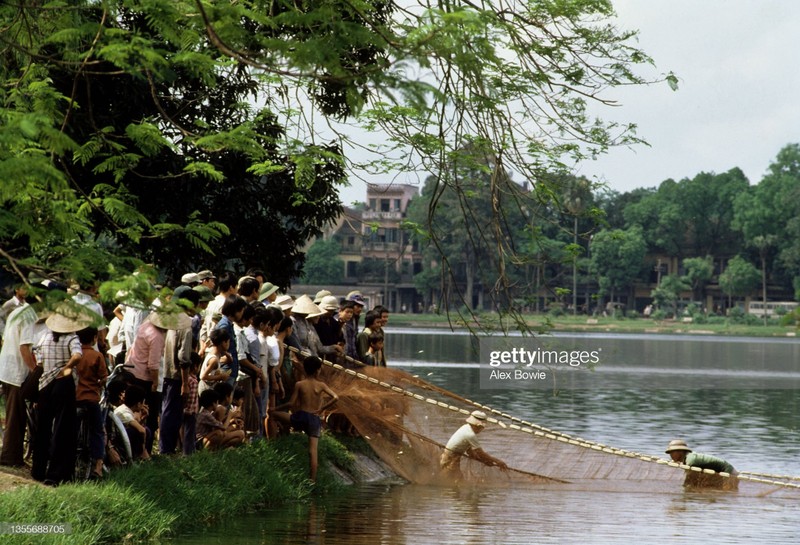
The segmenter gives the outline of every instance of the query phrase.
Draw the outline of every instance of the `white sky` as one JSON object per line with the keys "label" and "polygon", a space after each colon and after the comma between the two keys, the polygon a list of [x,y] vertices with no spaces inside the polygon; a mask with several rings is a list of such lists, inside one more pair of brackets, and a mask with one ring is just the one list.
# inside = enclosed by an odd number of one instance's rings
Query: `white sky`
{"label": "white sky", "polygon": [[[600,159],[580,165],[578,173],[604,181],[613,189],[623,192],[639,187],[654,187],[667,178],[678,180],[706,171],[720,173],[739,166],[753,184],[758,183],[769,165],[783,146],[800,140],[800,0],[614,0],[619,28],[639,30],[639,46],[655,60],[655,71],[648,70],[645,75],[659,75],[672,71],[679,77],[679,90],[674,92],[664,83],[646,87],[632,87],[614,90],[609,96],[620,103],[619,107],[598,110],[597,114],[605,119],[638,124],[638,136],[649,142],[650,147],[616,148]],[[366,189],[362,181],[352,180],[352,186],[342,192],[343,202],[363,201]]]}

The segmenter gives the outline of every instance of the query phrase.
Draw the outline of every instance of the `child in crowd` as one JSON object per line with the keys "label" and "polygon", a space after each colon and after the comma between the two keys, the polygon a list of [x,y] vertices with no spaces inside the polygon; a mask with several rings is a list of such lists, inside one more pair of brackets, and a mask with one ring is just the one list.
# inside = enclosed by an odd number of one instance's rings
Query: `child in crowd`
{"label": "child in crowd", "polygon": [[201,368],[198,387],[199,393],[211,388],[216,384],[227,381],[232,371],[221,369],[225,365],[229,365],[232,356],[228,353],[230,345],[230,337],[229,332],[225,329],[213,329],[209,335],[209,339],[212,346],[207,352]]}
{"label": "child in crowd", "polygon": [[238,385],[233,391],[230,409],[227,420],[227,429],[231,429],[235,430],[240,429],[245,429],[244,415],[245,415],[244,405],[246,396],[246,389]]}
{"label": "child in crowd", "polygon": [[383,363],[383,355],[384,337],[382,332],[378,331],[374,331],[369,334],[368,340],[369,346],[364,358],[364,364],[371,366],[381,366]]}
{"label": "child in crowd", "polygon": [[121,404],[116,408],[114,412],[125,426],[127,431],[134,460],[146,460],[151,457],[145,448],[146,442],[153,432],[143,424],[147,420],[148,410],[145,400],[147,395],[144,389],[136,385],[130,385],[125,391]]}
{"label": "child in crowd", "polygon": [[196,439],[203,442],[203,446],[211,450],[217,450],[223,448],[237,446],[244,442],[246,433],[242,430],[226,430],[225,425],[215,418],[214,414],[218,404],[219,397],[216,391],[212,389],[202,392],[199,397],[200,410],[197,415],[196,429],[197,429]]}
{"label": "child in crowd", "polygon": [[183,411],[182,429],[183,449],[184,455],[189,455],[195,452],[196,434],[196,426],[197,414],[199,409],[198,386],[198,375],[202,362],[202,357],[197,353],[191,353],[191,362],[187,379],[187,389]]}
{"label": "child in crowd", "polygon": [[[289,402],[277,407],[272,416],[280,423],[291,427],[296,430],[305,432],[309,438],[310,479],[315,482],[318,465],[318,443],[321,432],[321,420],[319,415],[335,403],[338,399],[337,394],[326,384],[317,378],[323,361],[314,355],[305,358],[303,365],[306,377],[296,383]],[[280,411],[285,408],[291,408],[294,412],[288,413]],[[325,395],[330,399],[323,402]]]}
{"label": "child in crowd", "polygon": [[86,328],[77,333],[83,353],[81,358],[76,367],[78,378],[76,393],[76,404],[78,408],[83,408],[89,427],[90,442],[89,446],[93,467],[91,478],[99,478],[103,476],[102,470],[105,453],[103,418],[99,402],[108,374],[105,357],[93,347],[97,341],[98,333],[97,328]]}

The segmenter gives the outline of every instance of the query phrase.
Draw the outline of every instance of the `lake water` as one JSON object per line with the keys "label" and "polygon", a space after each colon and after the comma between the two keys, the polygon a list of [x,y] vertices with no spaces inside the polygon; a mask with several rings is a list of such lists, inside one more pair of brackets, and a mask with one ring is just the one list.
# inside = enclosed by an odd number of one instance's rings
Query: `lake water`
{"label": "lake water", "polygon": [[[480,382],[481,357],[471,337],[434,331],[389,331],[387,342],[389,362],[459,394],[560,432],[647,454],[661,455],[670,438],[685,438],[697,451],[723,456],[740,470],[800,475],[800,396],[794,387],[800,355],[800,343],[794,340],[587,335],[550,339],[550,345],[600,347],[605,357],[594,373],[611,372],[613,386],[601,381],[578,389],[485,389]],[[379,544],[451,544],[612,543],[800,543],[800,510],[797,500],[770,496],[756,498],[727,493],[678,492],[672,493],[615,493],[517,487],[513,489],[448,488],[413,485],[366,485],[355,487],[340,498],[325,499],[310,505],[290,505],[229,521],[176,540],[172,544],[260,543]],[[647,379],[649,371],[677,368],[686,369],[686,388],[663,388]]]}

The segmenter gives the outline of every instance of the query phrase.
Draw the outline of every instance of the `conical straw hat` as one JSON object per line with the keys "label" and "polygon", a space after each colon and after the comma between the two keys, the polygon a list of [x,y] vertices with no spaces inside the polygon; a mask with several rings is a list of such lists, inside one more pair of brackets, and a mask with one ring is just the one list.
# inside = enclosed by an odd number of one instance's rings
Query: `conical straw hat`
{"label": "conical straw hat", "polygon": [[148,318],[155,326],[163,329],[174,330],[186,329],[191,327],[191,318],[186,314],[182,312],[176,313],[168,313],[157,309],[150,313]]}
{"label": "conical straw hat", "polygon": [[292,313],[297,314],[310,315],[315,314],[319,315],[322,311],[317,305],[313,303],[312,299],[307,295],[303,295],[296,300],[294,305],[292,308]]}
{"label": "conical straw hat", "polygon": [[47,317],[45,323],[50,330],[56,333],[70,333],[79,331],[91,326],[95,321],[94,317],[90,315],[90,311],[81,305],[74,303],[70,304],[65,302],[58,307],[54,312]]}

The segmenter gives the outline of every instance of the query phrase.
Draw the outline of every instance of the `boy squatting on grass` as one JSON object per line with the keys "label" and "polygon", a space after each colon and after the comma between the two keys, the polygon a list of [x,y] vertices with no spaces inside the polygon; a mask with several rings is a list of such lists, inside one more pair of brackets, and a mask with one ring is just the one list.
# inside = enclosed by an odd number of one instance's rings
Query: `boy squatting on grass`
{"label": "boy squatting on grass", "polygon": [[[309,436],[310,479],[315,482],[318,465],[318,443],[321,432],[321,420],[319,415],[334,404],[338,399],[337,394],[326,384],[318,379],[318,373],[322,365],[321,359],[315,356],[308,356],[303,362],[306,378],[296,383],[291,397],[288,402],[277,407],[271,414],[280,424],[291,427],[298,431],[303,431]],[[290,414],[281,410],[290,407],[294,410]],[[330,399],[323,403],[323,398],[326,394]]]}

